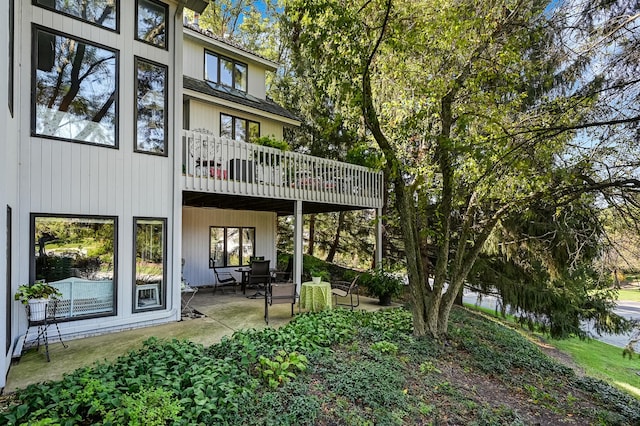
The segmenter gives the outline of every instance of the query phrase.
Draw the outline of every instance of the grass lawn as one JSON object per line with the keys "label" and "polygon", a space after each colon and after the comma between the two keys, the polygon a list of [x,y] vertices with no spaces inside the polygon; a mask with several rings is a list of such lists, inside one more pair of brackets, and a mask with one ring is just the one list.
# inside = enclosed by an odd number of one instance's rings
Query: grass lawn
{"label": "grass lawn", "polygon": [[[640,358],[637,354],[632,360],[622,357],[622,348],[611,345],[595,340],[581,340],[576,338],[560,340],[550,339],[545,341],[568,355],[582,368],[587,375],[598,378],[619,388],[631,394],[640,399]],[[471,305],[466,306],[483,312],[511,326],[518,327],[514,317],[509,315],[505,318],[495,317],[495,310]]]}
{"label": "grass lawn", "polygon": [[623,289],[619,291],[619,293],[618,300],[625,301],[627,301],[640,302],[640,288],[636,289]]}
{"label": "grass lawn", "polygon": [[549,343],[560,350],[570,355],[576,363],[584,369],[586,374],[603,380],[640,398],[640,359],[637,355],[632,359],[622,357],[622,348],[616,347],[596,340],[582,341],[576,338],[561,340],[554,340]]}

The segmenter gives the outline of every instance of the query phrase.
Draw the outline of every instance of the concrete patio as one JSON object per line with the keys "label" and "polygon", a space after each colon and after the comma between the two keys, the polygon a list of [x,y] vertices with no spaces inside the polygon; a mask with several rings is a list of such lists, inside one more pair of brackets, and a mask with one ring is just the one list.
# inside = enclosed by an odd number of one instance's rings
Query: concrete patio
{"label": "concrete patio", "polygon": [[[197,318],[183,317],[182,321],[85,338],[66,341],[67,349],[53,339],[54,333],[49,333],[55,343],[49,345],[50,362],[47,362],[43,347],[38,353],[34,348],[23,353],[21,358],[11,366],[4,391],[5,394],[34,383],[61,379],[64,374],[100,361],[110,361],[133,350],[141,348],[144,341],[152,336],[163,339],[184,339],[207,346],[217,343],[225,336],[229,336],[239,329],[261,329],[267,327],[264,320],[264,298],[249,299],[240,292],[236,294],[232,292],[224,293],[220,291],[214,293],[212,288],[199,289],[189,305],[204,316]],[[269,310],[270,322],[269,327],[276,328],[286,324],[291,320],[290,305],[272,305]],[[359,310],[373,311],[381,309],[376,300],[361,296]],[[297,305],[294,313],[298,313]]]}

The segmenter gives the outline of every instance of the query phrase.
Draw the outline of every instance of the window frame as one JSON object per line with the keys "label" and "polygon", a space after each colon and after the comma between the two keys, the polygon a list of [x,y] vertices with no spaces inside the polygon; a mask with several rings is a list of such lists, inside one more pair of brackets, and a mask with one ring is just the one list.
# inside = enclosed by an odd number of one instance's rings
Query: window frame
{"label": "window frame", "polygon": [[[119,149],[120,107],[120,80],[119,76],[120,60],[120,50],[98,43],[91,42],[83,38],[36,24],[32,24],[31,35],[32,57],[31,70],[31,99],[30,136],[34,137],[55,140],[75,143],[113,149]],[[115,86],[115,108],[114,113],[115,121],[113,131],[115,144],[111,145],[51,135],[42,134],[36,133],[36,117],[37,103],[36,84],[37,80],[36,75],[36,70],[38,65],[37,34],[39,31],[47,33],[57,37],[63,37],[109,51],[113,53],[115,62],[114,70]]]}
{"label": "window frame", "polygon": [[169,31],[170,27],[169,22],[169,8],[168,4],[155,0],[141,0],[147,2],[156,4],[164,9],[165,27],[165,38],[164,45],[159,45],[150,41],[147,41],[139,37],[139,30],[138,26],[139,22],[139,16],[140,0],[135,0],[135,15],[134,36],[135,40],[148,45],[167,51],[169,50]]}
{"label": "window frame", "polygon": [[15,47],[14,49],[15,41],[14,37],[15,29],[15,0],[9,0],[8,22],[9,28],[9,32],[8,36],[9,40],[8,53],[8,74],[7,78],[8,82],[8,91],[7,95],[8,99],[8,109],[11,117],[14,118],[14,69]]}
{"label": "window frame", "polygon": [[115,28],[111,28],[89,20],[84,19],[80,16],[75,15],[71,13],[65,12],[54,7],[49,6],[45,4],[41,4],[38,0],[32,0],[32,4],[37,7],[65,16],[66,16],[84,23],[119,34],[120,32],[120,0],[115,0],[115,20]]}
{"label": "window frame", "polygon": [[[215,260],[212,264],[211,261],[209,267],[211,270],[215,266],[219,268],[236,267],[249,266],[251,257],[255,257],[256,247],[256,237],[257,235],[255,226],[224,226],[210,225],[208,235],[209,243],[209,257]],[[239,238],[238,245],[240,253],[239,256],[239,264],[227,264],[228,250],[228,229],[238,229]],[[216,265],[215,258],[213,258],[213,248],[211,235],[214,228],[223,230],[223,246],[224,256],[222,265]],[[253,230],[253,251],[246,260],[245,260],[241,249],[244,247],[243,240],[243,233],[245,229]]]}
{"label": "window frame", "polygon": [[118,216],[100,215],[74,214],[38,213],[31,212],[30,215],[30,230],[29,269],[29,283],[32,284],[36,281],[36,262],[34,249],[35,247],[36,218],[48,218],[91,219],[112,220],[114,229],[113,236],[113,304],[113,308],[111,312],[91,314],[76,317],[62,318],[57,321],[64,322],[78,321],[95,318],[118,316],[118,261],[119,257],[118,248]]}
{"label": "window frame", "polygon": [[8,353],[9,350],[13,341],[13,330],[11,322],[13,315],[12,277],[12,265],[13,257],[12,252],[13,242],[13,218],[12,207],[7,204],[6,207],[6,250],[5,256],[6,260],[6,279],[5,286],[6,296],[5,307],[6,311],[5,318],[5,353]]}
{"label": "window frame", "polygon": [[[203,75],[205,81],[209,82],[233,89],[244,93],[248,93],[248,64],[220,54],[208,49],[204,49],[205,57]],[[232,81],[230,86],[221,82],[221,66],[222,60],[229,61],[232,65],[231,75]],[[211,55],[217,58],[216,81],[207,79],[207,56]],[[236,80],[234,71],[236,66],[242,66],[245,68],[244,79],[244,89],[240,89],[236,87]]]}
{"label": "window frame", "polygon": [[[133,259],[132,296],[132,312],[136,313],[167,309],[167,267],[168,263],[167,258],[168,237],[167,226],[168,221],[167,218],[161,217],[151,217],[133,216]],[[162,222],[163,230],[162,238],[163,262],[162,282],[160,288],[160,304],[147,307],[140,307],[136,306],[136,294],[138,290],[136,287],[137,272],[136,268],[137,252],[137,226],[139,221],[157,221]]]}
{"label": "window frame", "polygon": [[[240,140],[251,144],[250,135],[250,128],[251,124],[257,124],[258,128],[258,139],[260,136],[261,130],[261,126],[260,122],[241,117],[235,116],[227,113],[221,112],[220,115],[220,137],[223,137],[223,125],[222,127],[223,120],[223,116],[230,117],[231,119],[231,131],[232,129],[231,138],[233,140]],[[240,139],[236,139],[236,120],[243,120],[246,122],[245,131],[246,138],[244,140]]]}
{"label": "window frame", "polygon": [[[138,56],[134,56],[134,127],[134,152],[160,156],[168,157],[169,153],[169,145],[168,141],[169,129],[169,109],[168,95],[169,68],[167,65],[144,58]],[[163,104],[163,123],[164,129],[163,150],[160,152],[155,152],[138,148],[138,113],[139,109],[138,105],[140,97],[138,92],[139,88],[138,79],[139,63],[146,63],[152,66],[162,68],[164,69],[165,77],[163,92],[164,101]]]}

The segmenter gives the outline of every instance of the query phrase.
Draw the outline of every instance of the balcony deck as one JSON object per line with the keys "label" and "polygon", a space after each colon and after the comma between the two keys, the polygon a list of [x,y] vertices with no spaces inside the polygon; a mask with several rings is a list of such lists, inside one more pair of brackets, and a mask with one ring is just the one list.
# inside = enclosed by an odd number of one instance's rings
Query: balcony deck
{"label": "balcony deck", "polygon": [[306,202],[358,208],[381,208],[383,203],[383,173],[360,166],[293,152],[283,151],[273,148],[214,136],[209,134],[184,130],[182,143],[182,190],[192,192],[291,201],[298,200]]}

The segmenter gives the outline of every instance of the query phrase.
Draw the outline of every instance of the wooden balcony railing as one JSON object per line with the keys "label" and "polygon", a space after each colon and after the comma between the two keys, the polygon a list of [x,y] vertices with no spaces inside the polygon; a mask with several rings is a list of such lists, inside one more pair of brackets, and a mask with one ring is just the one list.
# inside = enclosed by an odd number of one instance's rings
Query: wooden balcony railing
{"label": "wooden balcony railing", "polygon": [[229,139],[192,131],[183,131],[182,161],[183,183],[183,190],[307,201],[349,205],[371,208],[382,207],[383,182],[382,173],[364,167],[297,153]]}

